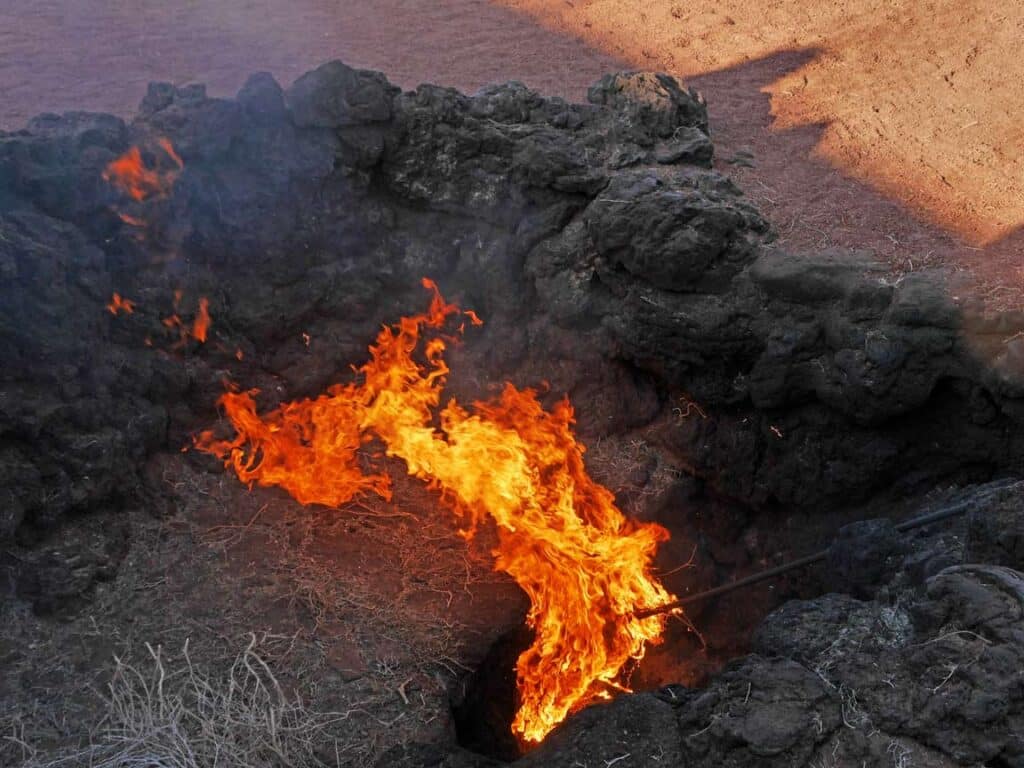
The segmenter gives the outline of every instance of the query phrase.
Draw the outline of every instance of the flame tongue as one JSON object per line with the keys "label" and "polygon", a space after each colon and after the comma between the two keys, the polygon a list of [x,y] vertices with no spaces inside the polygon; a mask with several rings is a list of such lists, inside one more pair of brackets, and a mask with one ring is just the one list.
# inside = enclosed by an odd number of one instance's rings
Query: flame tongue
{"label": "flame tongue", "polygon": [[106,305],[106,309],[115,316],[122,312],[126,314],[134,314],[135,301],[122,297],[118,292],[113,293],[111,301]]}
{"label": "flame tongue", "polygon": [[531,599],[528,621],[535,631],[534,644],[516,662],[520,704],[512,729],[526,741],[539,741],[571,712],[603,693],[600,683],[612,683],[629,659],[642,657],[645,643],[660,638],[664,621],[637,620],[630,614],[639,607],[659,604],[669,594],[649,573],[658,542],[668,537],[663,528],[630,523],[615,506],[612,494],[589,477],[583,463],[583,450],[572,433],[573,411],[566,400],[547,413],[532,392],[507,385],[497,402],[476,403],[474,416],[451,404],[441,414],[447,448],[439,451],[446,461],[434,462],[434,479],[482,516],[486,514],[499,526],[499,544],[494,553],[496,568],[511,575]]}
{"label": "flame tongue", "polygon": [[279,485],[301,503],[337,506],[364,492],[373,491],[386,498],[390,496],[388,477],[381,475],[364,475],[356,463],[356,452],[361,442],[359,426],[359,403],[352,397],[353,387],[347,387],[317,399],[289,403],[261,417],[257,414],[254,396],[259,392],[225,393],[220,401],[238,433],[233,440],[215,441],[209,433],[201,434],[197,441],[198,448],[226,457],[226,462],[244,482],[270,486]]}
{"label": "flame tongue", "polygon": [[519,390],[509,383],[496,400],[474,403],[471,412],[452,400],[439,413],[441,432],[433,427],[448,369],[443,358],[445,339],[435,335],[423,344],[424,366],[414,359],[424,329],[440,329],[461,310],[445,302],[432,282],[423,282],[434,293],[429,311],[384,328],[371,348],[371,360],[359,369],[366,381],[334,388],[319,398],[288,403],[260,417],[251,393],[226,393],[220,402],[237,433],[232,440],[215,440],[209,431],[197,436],[197,448],[221,456],[244,482],[281,486],[301,502],[336,506],[366,491],[389,497],[389,482],[385,474],[365,475],[356,461],[357,448],[372,434],[382,439],[388,455],[404,459],[410,474],[430,482],[468,523],[467,538],[485,521],[493,521],[500,532],[494,567],[511,575],[531,599],[528,620],[536,638],[516,663],[520,703],[512,730],[525,741],[538,742],[571,712],[608,693],[628,660],[642,658],[646,643],[659,641],[666,617],[635,618],[634,611],[666,603],[673,598],[650,572],[657,545],[668,537],[660,526],[631,522],[616,508],[612,493],[588,477],[583,461],[583,450],[572,432],[573,411],[567,400],[546,412],[531,389]]}
{"label": "flame tongue", "polygon": [[[171,167],[165,169],[149,167],[144,161],[141,149],[137,146],[133,146],[126,152],[109,163],[101,177],[115,186],[122,192],[136,202],[142,202],[150,198],[167,196],[185,165],[169,140],[165,138],[159,138],[156,142],[163,154],[169,161]],[[137,219],[132,220],[128,223],[142,223]]]}

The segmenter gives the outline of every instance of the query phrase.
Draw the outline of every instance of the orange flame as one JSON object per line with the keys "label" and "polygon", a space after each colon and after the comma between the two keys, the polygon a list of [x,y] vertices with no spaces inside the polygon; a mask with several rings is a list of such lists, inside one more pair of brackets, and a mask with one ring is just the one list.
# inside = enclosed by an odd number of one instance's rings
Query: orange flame
{"label": "orange flame", "polygon": [[[520,704],[511,729],[525,742],[538,742],[569,714],[614,689],[626,690],[619,677],[629,661],[642,659],[646,644],[659,642],[667,618],[659,615],[638,619],[634,613],[674,599],[651,573],[657,545],[669,536],[660,526],[629,521],[615,505],[613,494],[590,478],[583,463],[584,448],[573,435],[574,411],[566,399],[547,412],[532,391],[507,384],[500,397],[465,409],[453,400],[439,407],[448,368],[443,357],[447,338],[440,333],[451,317],[462,314],[478,325],[478,317],[444,301],[433,282],[423,282],[434,294],[428,311],[383,328],[370,348],[371,359],[358,370],[364,383],[333,386],[317,399],[289,402],[260,417],[252,393],[226,392],[219,401],[237,433],[231,440],[218,440],[208,431],[196,436],[196,448],[219,456],[246,483],[282,487],[302,503],[336,506],[368,491],[390,499],[388,474],[363,474],[356,457],[359,446],[375,436],[383,440],[387,454],[405,460],[410,474],[429,482],[468,524],[467,539],[484,521],[493,521],[499,531],[494,567],[511,575],[531,599],[528,622],[535,632],[534,643],[516,661]],[[421,345],[423,330],[434,331]],[[433,426],[437,414],[441,430]]]}
{"label": "orange flame", "polygon": [[123,298],[118,292],[113,293],[111,301],[106,305],[106,309],[113,315],[116,316],[121,312],[128,314],[134,313],[135,302],[129,299]]}
{"label": "orange flame", "polygon": [[[157,144],[171,161],[174,167],[170,169],[150,168],[144,163],[140,148],[136,145],[108,164],[102,175],[102,179],[109,182],[137,202],[141,202],[152,197],[161,197],[168,194],[184,165],[183,161],[166,138],[158,138]],[[128,223],[135,225],[141,220],[122,217]]]}
{"label": "orange flame", "polygon": [[205,297],[200,297],[198,311],[193,323],[191,335],[201,343],[205,343],[207,338],[207,333],[211,324],[211,319],[209,313],[209,300]]}
{"label": "orange flame", "polygon": [[130,226],[140,228],[145,228],[147,225],[144,219],[127,214],[123,212],[117,212],[117,214],[124,223]]}
{"label": "orange flame", "polygon": [[185,324],[177,313],[183,294],[182,290],[178,289],[174,291],[173,307],[176,311],[160,321],[169,330],[178,332],[179,339],[175,347],[181,347],[185,345],[190,337],[202,343],[206,342],[212,321],[209,311],[209,300],[205,297],[199,297],[197,313],[190,327]]}

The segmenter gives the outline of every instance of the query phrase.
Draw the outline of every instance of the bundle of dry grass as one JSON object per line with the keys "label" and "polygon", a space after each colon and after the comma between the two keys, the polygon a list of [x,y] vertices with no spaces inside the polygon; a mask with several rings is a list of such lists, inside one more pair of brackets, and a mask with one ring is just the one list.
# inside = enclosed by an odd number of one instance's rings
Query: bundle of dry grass
{"label": "bundle of dry grass", "polygon": [[108,695],[109,711],[88,746],[46,761],[28,760],[26,768],[53,768],[86,765],[96,768],[239,768],[256,765],[295,768],[339,763],[338,754],[343,748],[345,723],[350,713],[320,713],[309,710],[297,693],[287,694],[260,653],[256,635],[251,635],[248,645],[239,653],[227,673],[220,677],[203,674],[192,663],[187,642],[178,658],[169,659],[161,649],[146,645],[150,657],[142,664],[134,665],[118,660]]}

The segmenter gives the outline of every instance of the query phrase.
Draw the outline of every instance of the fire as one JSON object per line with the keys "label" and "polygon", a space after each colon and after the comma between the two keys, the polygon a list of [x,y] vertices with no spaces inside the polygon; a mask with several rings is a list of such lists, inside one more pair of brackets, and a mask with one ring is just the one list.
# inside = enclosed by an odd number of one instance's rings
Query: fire
{"label": "fire", "polygon": [[117,214],[120,219],[127,225],[132,227],[143,228],[147,226],[145,221],[139,217],[135,217],[123,212],[118,211]]}
{"label": "fire", "polygon": [[281,487],[302,503],[337,506],[361,494],[374,493],[390,499],[390,479],[386,473],[364,474],[357,459],[357,450],[370,439],[381,439],[388,455],[405,460],[409,474],[427,481],[466,524],[467,539],[485,522],[494,522],[499,534],[494,567],[512,576],[531,599],[528,623],[535,631],[534,643],[517,660],[519,707],[511,728],[524,742],[538,742],[571,712],[624,687],[620,678],[626,664],[643,657],[646,644],[659,642],[666,618],[662,615],[639,618],[634,614],[674,599],[651,573],[657,545],[669,536],[662,527],[630,521],[615,505],[613,494],[590,478],[583,462],[584,449],[573,433],[574,413],[567,399],[545,411],[534,391],[507,384],[499,397],[464,408],[453,399],[442,407],[441,398],[448,371],[443,354],[450,339],[442,331],[458,315],[480,325],[478,317],[444,301],[433,282],[423,282],[434,294],[428,311],[383,328],[370,348],[370,360],[357,370],[363,382],[334,386],[318,398],[289,402],[261,416],[255,402],[256,391],[226,393],[219,401],[237,434],[231,439],[217,440],[209,430],[196,437],[197,448],[219,456],[246,483]]}
{"label": "fire", "polygon": [[[102,179],[109,182],[134,200],[140,202],[153,197],[161,197],[168,194],[184,166],[183,162],[168,139],[159,137],[156,143],[174,167],[166,169],[147,167],[143,160],[141,148],[133,146],[125,153],[109,163],[102,175]],[[134,225],[142,220],[122,217],[126,222]]]}
{"label": "fire", "polygon": [[111,301],[106,306],[107,310],[113,315],[117,316],[120,313],[131,314],[134,312],[135,302],[129,299],[123,298],[118,292],[113,293]]}
{"label": "fire", "polygon": [[206,342],[209,330],[212,325],[212,321],[209,311],[209,300],[205,297],[200,297],[198,303],[198,309],[190,327],[179,316],[178,311],[183,294],[182,290],[178,289],[174,291],[173,306],[175,311],[169,316],[163,318],[161,322],[168,330],[178,332],[179,339],[174,348],[185,346],[189,338],[193,338],[202,344]]}
{"label": "fire", "polygon": [[[206,343],[212,323],[209,307],[209,299],[204,296],[199,298],[197,312],[190,327],[179,317],[178,310],[184,293],[178,288],[174,292],[173,304],[174,312],[170,315],[161,319],[162,324],[167,330],[178,334],[178,340],[173,348],[180,348],[186,345],[190,337],[201,343]],[[129,299],[123,298],[120,294],[115,292],[106,307],[109,312],[116,316],[121,313],[132,314],[135,308],[135,302]],[[241,349],[237,349],[235,355],[238,360],[242,360],[243,356]],[[147,336],[146,341],[147,346],[152,346],[152,339]]]}
{"label": "fire", "polygon": [[193,322],[191,335],[201,343],[205,343],[207,338],[207,333],[211,323],[211,319],[209,313],[209,300],[205,297],[201,297],[199,300],[198,312]]}

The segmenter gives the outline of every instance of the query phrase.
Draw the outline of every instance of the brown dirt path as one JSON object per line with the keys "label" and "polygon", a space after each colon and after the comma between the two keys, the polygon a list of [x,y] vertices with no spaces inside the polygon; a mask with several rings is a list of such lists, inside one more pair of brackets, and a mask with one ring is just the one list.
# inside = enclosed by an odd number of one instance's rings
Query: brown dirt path
{"label": "brown dirt path", "polygon": [[[720,167],[733,174],[776,224],[784,246],[798,251],[831,246],[870,248],[900,272],[938,265],[979,279],[986,294],[1016,305],[1024,285],[1024,129],[1012,116],[1024,113],[1024,59],[1016,54],[1014,40],[1024,39],[1024,6],[975,0],[848,0],[844,2],[793,0],[647,0],[443,0],[191,0],[186,3],[109,4],[93,0],[8,0],[0,10],[0,128],[15,129],[37,112],[87,108],[130,115],[151,79],[207,83],[214,94],[232,94],[252,70],[269,70],[284,84],[324,60],[339,57],[354,65],[380,69],[402,87],[428,80],[472,90],[486,83],[517,79],[546,92],[578,99],[602,72],[625,67],[668,70],[703,90],[709,99]],[[729,163],[742,148],[753,152],[753,168]]]}

